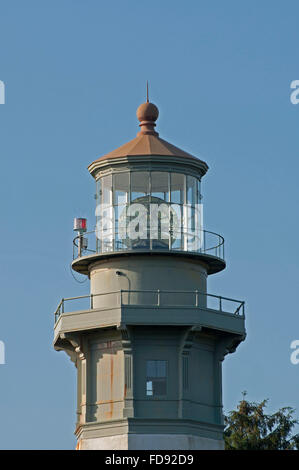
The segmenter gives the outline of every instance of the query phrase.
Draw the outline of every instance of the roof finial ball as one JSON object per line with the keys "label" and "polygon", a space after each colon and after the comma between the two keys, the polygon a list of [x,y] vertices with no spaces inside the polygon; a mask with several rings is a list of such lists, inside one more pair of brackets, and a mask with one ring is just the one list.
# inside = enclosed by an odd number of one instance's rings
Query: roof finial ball
{"label": "roof finial ball", "polygon": [[146,134],[157,135],[159,134],[153,129],[156,125],[155,121],[158,119],[159,113],[157,106],[149,102],[148,95],[148,81],[147,84],[147,101],[139,106],[136,113],[137,117],[140,122],[139,126],[141,129],[138,135]]}

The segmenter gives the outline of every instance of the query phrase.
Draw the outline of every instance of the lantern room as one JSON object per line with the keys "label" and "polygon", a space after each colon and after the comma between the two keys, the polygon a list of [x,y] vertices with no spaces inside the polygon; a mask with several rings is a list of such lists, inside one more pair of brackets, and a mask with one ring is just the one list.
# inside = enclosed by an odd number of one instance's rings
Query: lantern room
{"label": "lantern room", "polygon": [[83,243],[81,233],[74,239],[74,245],[81,248],[74,255],[73,268],[79,272],[87,273],[85,267],[92,256],[106,256],[123,253],[130,254],[146,252],[157,253],[183,254],[204,259],[210,274],[224,269],[224,239],[219,235],[203,228],[203,212],[201,188],[201,180],[208,168],[206,163],[162,139],[155,130],[156,122],[159,113],[157,107],[148,101],[137,108],[137,116],[140,122],[140,130],[136,138],[110,153],[99,158],[89,166],[89,170],[96,181],[96,225],[94,230],[85,234]]}
{"label": "lantern room", "polygon": [[97,181],[97,206],[96,210],[97,222],[96,234],[99,253],[141,249],[197,251],[201,246],[202,220],[200,184],[200,177],[180,172],[143,169],[139,171],[135,169],[113,173],[100,177]]}

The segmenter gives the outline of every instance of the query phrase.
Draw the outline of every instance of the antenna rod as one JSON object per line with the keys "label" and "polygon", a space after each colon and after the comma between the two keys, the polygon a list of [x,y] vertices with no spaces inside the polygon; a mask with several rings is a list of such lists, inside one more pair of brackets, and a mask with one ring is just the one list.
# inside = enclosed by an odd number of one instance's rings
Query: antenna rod
{"label": "antenna rod", "polygon": [[148,79],[147,81],[146,86],[147,96],[146,94],[147,98],[147,102],[149,102],[149,94],[148,83]]}

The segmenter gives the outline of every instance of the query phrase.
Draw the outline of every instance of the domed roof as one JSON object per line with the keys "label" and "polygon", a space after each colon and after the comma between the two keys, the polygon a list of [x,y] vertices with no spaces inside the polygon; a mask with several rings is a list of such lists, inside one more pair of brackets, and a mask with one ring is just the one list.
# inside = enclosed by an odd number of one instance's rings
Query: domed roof
{"label": "domed roof", "polygon": [[100,157],[90,164],[88,168],[91,173],[95,170],[97,163],[112,159],[135,156],[156,156],[181,157],[191,159],[202,165],[202,169],[206,172],[208,168],[207,164],[196,157],[166,141],[160,138],[158,133],[155,131],[156,121],[159,115],[159,111],[156,105],[147,101],[139,106],[137,110],[137,117],[140,122],[140,130],[135,138],[116,149]]}

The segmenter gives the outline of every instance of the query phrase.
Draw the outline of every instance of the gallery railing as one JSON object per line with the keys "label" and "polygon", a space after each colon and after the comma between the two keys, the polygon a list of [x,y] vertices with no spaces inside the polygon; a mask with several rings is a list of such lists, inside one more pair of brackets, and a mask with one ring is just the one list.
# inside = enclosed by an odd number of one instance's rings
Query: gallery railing
{"label": "gallery railing", "polygon": [[73,260],[89,254],[101,253],[100,254],[119,252],[138,251],[162,251],[181,252],[200,253],[215,256],[224,260],[224,238],[217,233],[205,230],[199,230],[194,232],[188,231],[183,231],[178,234],[169,232],[169,236],[164,236],[159,235],[159,238],[149,238],[147,233],[143,238],[124,237],[123,233],[114,231],[106,232],[95,231],[87,232],[81,235],[76,236],[73,241]]}
{"label": "gallery railing", "polygon": [[99,298],[108,300],[107,307],[112,308],[127,306],[125,307],[135,306],[153,308],[174,307],[195,308],[193,307],[211,309],[220,312],[243,316],[245,315],[245,302],[238,300],[212,294],[202,293],[198,290],[186,291],[151,290],[121,290],[112,292],[86,295],[68,298],[62,298],[55,312],[55,323],[65,311],[66,305],[70,305],[72,302],[76,302],[77,308],[68,311],[71,312],[78,310],[78,304],[83,300],[88,303],[83,306],[82,310],[90,310],[96,308],[104,308],[105,303],[102,302],[100,307],[96,305],[98,297]]}

